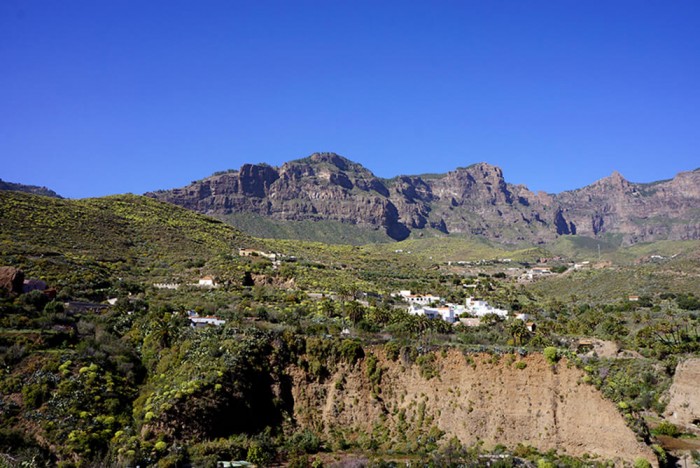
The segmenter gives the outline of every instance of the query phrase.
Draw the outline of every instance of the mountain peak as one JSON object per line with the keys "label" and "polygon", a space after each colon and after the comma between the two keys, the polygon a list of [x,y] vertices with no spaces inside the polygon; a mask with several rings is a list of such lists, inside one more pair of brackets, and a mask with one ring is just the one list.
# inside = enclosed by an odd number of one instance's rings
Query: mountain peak
{"label": "mountain peak", "polygon": [[348,170],[349,167],[357,165],[357,164],[346,158],[335,153],[331,152],[316,152],[309,156],[306,160],[313,163],[327,163],[332,165],[336,167],[341,170]]}
{"label": "mountain peak", "polygon": [[624,181],[626,180],[622,175],[621,173],[616,170],[615,169],[609,177],[613,180],[620,181]]}
{"label": "mountain peak", "polygon": [[615,170],[610,175],[599,180],[592,185],[598,186],[603,185],[623,188],[629,186],[630,184],[622,175],[621,173]]}

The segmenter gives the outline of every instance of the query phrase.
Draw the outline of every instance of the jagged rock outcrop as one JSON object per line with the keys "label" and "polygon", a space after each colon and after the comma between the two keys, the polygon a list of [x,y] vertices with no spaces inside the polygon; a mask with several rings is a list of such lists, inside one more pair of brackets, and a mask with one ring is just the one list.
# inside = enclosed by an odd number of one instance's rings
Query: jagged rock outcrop
{"label": "jagged rock outcrop", "polygon": [[[500,168],[484,163],[479,163],[465,168],[459,168],[442,176],[432,178],[425,180],[419,177],[400,177],[391,181],[399,187],[392,192],[392,200],[399,209],[400,219],[413,228],[431,227],[447,233],[463,233],[483,236],[508,242],[514,242],[533,239],[538,242],[554,238],[542,213],[547,213],[548,208],[540,203],[525,187],[507,184]],[[401,195],[408,195],[408,204],[401,199]]]}
{"label": "jagged rock outcrop", "polygon": [[377,364],[368,370],[368,358],[354,366],[342,367],[322,381],[310,380],[308,374],[301,369],[291,370],[295,421],[302,426],[325,432],[329,438],[341,437],[347,440],[371,436],[379,443],[410,452],[411,444],[420,444],[442,432],[444,441],[456,436],[462,444],[469,446],[483,442],[487,448],[500,444],[513,449],[520,443],[545,451],[552,449],[575,456],[592,455],[628,463],[644,457],[656,466],[656,458],[650,448],[639,441],[613,403],[607,400],[592,386],[581,383],[583,372],[563,361],[553,367],[540,355],[531,355],[521,359],[524,365],[517,366],[505,356],[497,359],[489,355],[474,355],[467,357],[456,351],[434,356],[431,365],[437,376],[427,379],[422,376],[419,365],[387,359],[382,351],[374,349]]}
{"label": "jagged rock outcrop", "polygon": [[689,172],[682,172],[670,180],[646,184],[635,184],[626,180],[617,172],[582,189],[562,193],[555,196],[555,201],[562,211],[562,215],[566,222],[576,227],[578,234],[597,236],[608,233],[623,235],[627,244],[664,239],[684,240],[700,238],[700,169]]}
{"label": "jagged rock outcrop", "polygon": [[6,266],[4,267],[0,267],[0,289],[4,289],[8,293],[20,294],[23,292],[24,272],[16,268]]}
{"label": "jagged rock outcrop", "polygon": [[412,230],[432,229],[446,233],[460,233],[478,235],[507,243],[525,242],[540,243],[552,240],[558,236],[577,234],[588,236],[621,235],[626,243],[670,239],[700,239],[700,170],[680,173],[674,179],[647,184],[637,184],[627,181],[617,172],[584,188],[557,194],[533,193],[524,186],[507,183],[500,168],[481,162],[441,175],[419,176],[401,176],[388,180],[378,178],[363,166],[333,153],[316,153],[306,158],[289,162],[277,168],[262,164],[245,164],[239,170],[216,174],[180,189],[153,192],[146,195],[204,213],[218,215],[249,213],[284,221],[313,221],[330,220],[385,231],[392,238],[400,240],[408,236]]}
{"label": "jagged rock outcrop", "polygon": [[408,229],[399,219],[398,210],[389,198],[389,191],[383,182],[362,166],[332,153],[316,153],[307,158],[286,163],[277,169],[266,165],[243,165],[240,170],[215,175],[181,189],[155,192],[146,195],[204,213],[223,215],[239,212],[248,212],[268,216],[274,219],[298,221],[305,220],[330,220],[353,224],[375,229],[385,229],[393,238],[405,238],[408,234]]}

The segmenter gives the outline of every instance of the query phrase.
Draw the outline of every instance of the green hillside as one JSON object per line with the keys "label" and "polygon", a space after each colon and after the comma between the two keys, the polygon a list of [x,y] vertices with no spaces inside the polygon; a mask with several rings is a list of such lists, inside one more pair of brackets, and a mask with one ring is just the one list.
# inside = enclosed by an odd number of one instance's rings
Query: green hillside
{"label": "green hillside", "polygon": [[552,255],[547,250],[539,247],[515,247],[502,245],[477,237],[444,236],[440,237],[412,238],[396,243],[381,245],[365,246],[369,250],[379,252],[393,252],[400,253],[406,256],[412,256],[434,262],[494,260],[508,258],[514,261],[533,261],[540,257]]}
{"label": "green hillside", "polygon": [[[41,278],[58,287],[79,284],[88,291],[124,280],[133,281],[143,285],[162,281],[188,283],[207,273],[224,281],[239,282],[246,270],[285,280],[293,279],[298,287],[316,290],[334,290],[338,284],[346,284],[358,289],[387,292],[389,287],[399,287],[401,278],[414,279],[421,277],[430,263],[422,258],[403,258],[367,247],[294,240],[256,239],[216,219],[146,197],[127,195],[78,200],[56,199],[14,192],[0,192],[0,265],[18,266],[30,277]],[[282,254],[288,260],[277,270],[273,270],[270,260],[259,257],[238,257],[238,247],[249,247]]]}
{"label": "green hillside", "polygon": [[393,243],[394,241],[382,230],[361,227],[353,224],[330,220],[310,221],[280,221],[265,216],[248,213],[235,213],[218,217],[225,222],[253,236],[278,239],[295,239],[333,244],[361,245],[372,243]]}
{"label": "green hillside", "polygon": [[80,280],[91,282],[105,279],[110,276],[144,276],[156,278],[160,275],[182,275],[190,265],[202,265],[231,254],[241,246],[252,246],[260,244],[234,228],[214,219],[171,205],[140,196],[124,195],[93,199],[73,200],[58,199],[13,192],[0,192],[0,260],[2,264],[22,267],[29,275],[36,275],[50,281]]}

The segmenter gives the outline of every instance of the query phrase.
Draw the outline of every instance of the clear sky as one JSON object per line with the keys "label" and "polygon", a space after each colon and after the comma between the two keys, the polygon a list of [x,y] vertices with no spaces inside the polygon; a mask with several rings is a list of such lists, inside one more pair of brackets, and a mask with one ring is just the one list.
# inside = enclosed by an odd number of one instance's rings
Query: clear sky
{"label": "clear sky", "polygon": [[593,0],[365,1],[358,0],[282,1],[2,0],[0,4],[0,179],[50,187],[66,197],[82,197],[179,187],[217,171],[238,167],[249,161],[276,165],[320,151],[333,151],[363,164],[380,177],[443,171],[483,161],[502,167],[507,181],[551,192],[582,187],[617,170],[631,181],[648,182],[700,167],[700,1]]}

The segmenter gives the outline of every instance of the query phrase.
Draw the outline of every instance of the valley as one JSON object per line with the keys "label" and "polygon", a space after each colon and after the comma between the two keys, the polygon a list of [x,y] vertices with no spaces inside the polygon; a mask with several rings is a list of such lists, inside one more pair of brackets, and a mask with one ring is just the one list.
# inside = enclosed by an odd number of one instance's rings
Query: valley
{"label": "valley", "polygon": [[[700,351],[700,241],[671,239],[625,245],[594,237],[563,235],[548,243],[500,243],[488,238],[464,235],[411,237],[403,241],[355,245],[254,237],[215,218],[147,197],[124,195],[76,201],[4,190],[0,195],[0,265],[5,265],[0,302],[0,410],[0,457],[9,467],[25,463],[71,466],[216,466],[217,462],[246,461],[261,466],[349,466],[350,462],[379,467],[398,463],[481,466],[496,460],[504,466],[671,466],[677,460],[697,460],[692,443],[698,432],[691,359]],[[454,323],[428,316],[425,308],[467,304],[474,297],[505,313],[476,316],[460,308]],[[437,301],[414,314],[400,292],[409,290]],[[12,286],[20,271],[28,283]]]}

